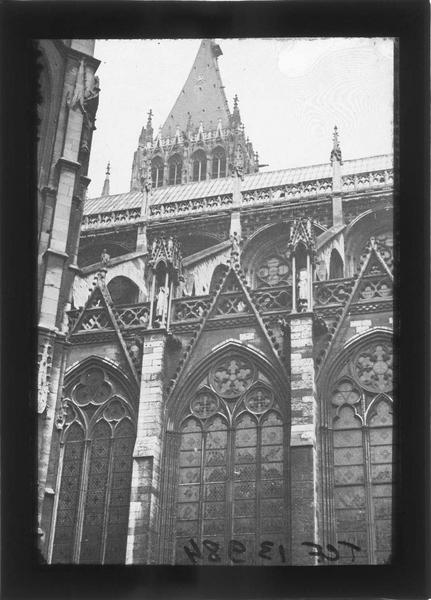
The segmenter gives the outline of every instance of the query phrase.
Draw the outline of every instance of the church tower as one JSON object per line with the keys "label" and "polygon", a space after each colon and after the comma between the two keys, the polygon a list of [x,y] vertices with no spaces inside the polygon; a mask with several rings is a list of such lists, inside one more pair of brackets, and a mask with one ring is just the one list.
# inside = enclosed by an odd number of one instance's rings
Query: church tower
{"label": "church tower", "polygon": [[210,39],[204,39],[201,43],[189,76],[164,124],[155,137],[152,124],[152,110],[149,111],[146,127],[142,129],[137,150],[134,155],[131,180],[131,191],[141,191],[151,178],[152,188],[226,177],[235,171],[240,175],[258,172],[258,155],[254,152],[252,144],[246,136],[240,114],[238,97],[235,95],[232,113],[230,112],[218,66],[218,58],[222,53],[220,46]]}

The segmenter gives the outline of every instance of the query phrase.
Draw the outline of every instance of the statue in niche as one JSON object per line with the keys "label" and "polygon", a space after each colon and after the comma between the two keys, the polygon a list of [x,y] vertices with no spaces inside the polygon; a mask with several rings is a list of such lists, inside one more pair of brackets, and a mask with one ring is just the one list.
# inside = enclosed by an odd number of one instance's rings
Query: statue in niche
{"label": "statue in niche", "polygon": [[186,296],[186,286],[185,279],[183,275],[180,275],[178,279],[178,285],[176,291],[176,297],[179,298]]}
{"label": "statue in niche", "polygon": [[300,312],[306,312],[308,305],[308,276],[307,269],[302,269],[299,271],[298,286],[298,307]]}
{"label": "statue in niche", "polygon": [[160,286],[157,297],[156,317],[160,320],[160,324],[166,311],[168,298],[169,294],[169,290],[164,286]]}

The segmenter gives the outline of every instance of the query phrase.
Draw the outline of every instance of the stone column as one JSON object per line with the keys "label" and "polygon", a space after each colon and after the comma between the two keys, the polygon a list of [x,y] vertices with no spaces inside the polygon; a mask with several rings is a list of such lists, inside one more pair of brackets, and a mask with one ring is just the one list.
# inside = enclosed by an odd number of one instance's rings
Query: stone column
{"label": "stone column", "polygon": [[313,565],[316,559],[308,554],[313,548],[301,545],[305,542],[318,543],[318,529],[317,461],[316,442],[317,416],[317,407],[315,389],[312,328],[313,324],[313,317],[311,313],[293,314],[290,321],[291,339],[291,445],[290,449],[291,465],[291,489],[292,565]]}
{"label": "stone column", "polygon": [[160,492],[161,486],[160,465],[163,442],[162,420],[163,408],[163,374],[166,336],[164,331],[150,334],[144,343],[142,365],[142,372],[138,416],[137,437],[134,451],[126,560],[126,564],[157,564],[160,509]]}

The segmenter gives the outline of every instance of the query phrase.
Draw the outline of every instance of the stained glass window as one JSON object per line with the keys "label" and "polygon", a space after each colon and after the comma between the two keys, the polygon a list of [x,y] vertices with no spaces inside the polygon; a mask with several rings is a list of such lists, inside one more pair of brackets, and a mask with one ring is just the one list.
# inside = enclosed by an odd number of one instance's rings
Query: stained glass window
{"label": "stained glass window", "polygon": [[252,362],[233,353],[229,358],[218,360],[208,374],[205,385],[196,391],[190,401],[179,429],[179,464],[176,497],[175,564],[191,564],[194,559],[197,564],[279,564],[286,561],[288,551],[287,512],[286,506],[284,425],[275,395]]}
{"label": "stained glass window", "polygon": [[132,412],[124,393],[124,389],[100,368],[92,368],[85,371],[71,387],[66,426],[63,436],[63,452],[61,478],[53,546],[52,562],[99,564],[121,564],[125,562],[133,450],[135,439],[135,428],[132,422]]}
{"label": "stained glass window", "polygon": [[[393,403],[387,393],[392,390],[392,350],[389,342],[382,341],[371,345],[353,355],[346,369],[356,381],[346,377],[341,378],[334,387],[331,397],[332,417],[332,444],[333,498],[336,540],[346,541],[362,548],[355,556],[355,563],[389,563],[392,550],[392,531],[393,519],[392,506],[394,490]],[[348,546],[339,545],[341,563],[352,564],[352,553]]]}

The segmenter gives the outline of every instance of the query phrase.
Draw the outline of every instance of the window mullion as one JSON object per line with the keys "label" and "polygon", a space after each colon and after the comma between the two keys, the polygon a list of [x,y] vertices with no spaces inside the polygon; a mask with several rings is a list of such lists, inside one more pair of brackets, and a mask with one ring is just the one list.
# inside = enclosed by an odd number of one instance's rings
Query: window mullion
{"label": "window mullion", "polygon": [[235,460],[235,429],[233,423],[227,427],[227,436],[226,455],[227,471],[225,504],[226,510],[226,523],[225,538],[228,545],[229,540],[234,538],[233,526],[234,518],[233,520],[235,498],[234,497],[234,482]]}
{"label": "window mullion", "polygon": [[85,507],[88,488],[88,476],[91,457],[92,440],[86,439],[84,442],[84,448],[83,467],[81,477],[81,492],[79,498],[77,514],[77,524],[74,543],[73,556],[73,562],[79,564],[83,526]]}
{"label": "window mullion", "polygon": [[256,557],[257,555],[257,550],[259,547],[261,536],[261,504],[260,500],[261,486],[261,457],[262,445],[261,441],[262,431],[262,426],[261,422],[256,424],[257,432],[256,440],[257,444],[256,453],[256,496],[255,500],[256,518],[256,536],[255,541]]}
{"label": "window mullion", "polygon": [[202,548],[203,537],[204,515],[203,508],[204,504],[205,488],[205,480],[204,476],[205,468],[206,443],[207,435],[207,431],[203,428],[201,423],[201,428],[202,433],[201,438],[201,454],[200,473],[199,496],[198,521],[199,540],[197,540],[199,547]]}
{"label": "window mullion", "polygon": [[101,548],[100,550],[101,554],[100,556],[101,564],[104,564],[105,555],[106,551],[106,546],[108,531],[109,511],[110,513],[109,507],[111,494],[112,478],[113,466],[114,444],[114,432],[112,432],[111,437],[109,443],[110,445],[108,455],[108,473],[105,496],[105,501],[103,519],[102,531]]}
{"label": "window mullion", "polygon": [[371,452],[369,434],[369,429],[364,422],[363,428],[362,426],[365,469],[364,477],[365,475],[365,482],[367,530],[368,546],[369,550],[368,555],[368,564],[375,564],[375,532],[374,509],[372,495],[372,485],[371,462]]}
{"label": "window mullion", "polygon": [[[50,534],[48,543],[47,562],[50,564],[52,560],[53,549],[58,508],[61,486],[63,471],[63,462],[65,450],[65,443],[64,441],[60,443],[60,449],[59,458],[56,481],[55,486],[55,494],[52,514],[51,517],[51,521]],[[82,477],[82,471],[81,474]]]}

